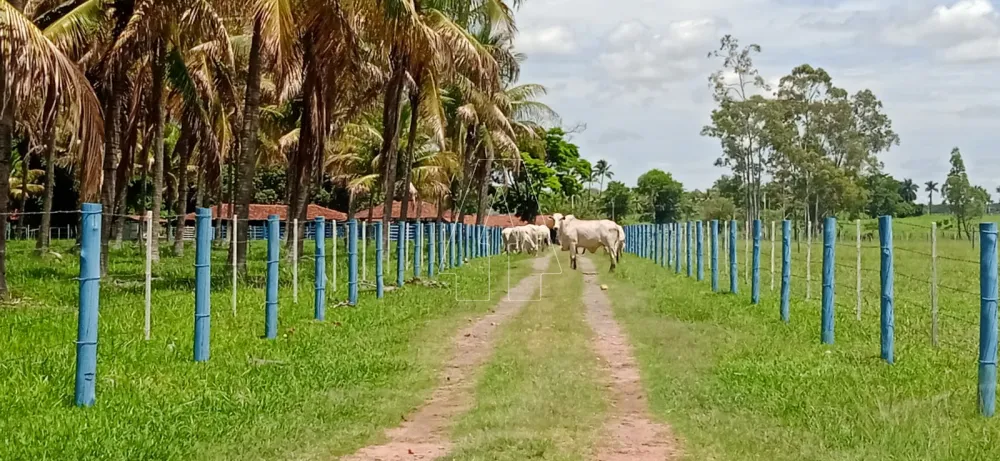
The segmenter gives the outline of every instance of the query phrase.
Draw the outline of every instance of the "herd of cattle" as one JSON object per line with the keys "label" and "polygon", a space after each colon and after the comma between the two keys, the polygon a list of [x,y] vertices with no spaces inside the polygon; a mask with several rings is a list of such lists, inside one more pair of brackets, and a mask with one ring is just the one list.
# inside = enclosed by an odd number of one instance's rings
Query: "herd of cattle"
{"label": "herd of cattle", "polygon": [[625,233],[622,227],[610,220],[581,220],[572,215],[564,215],[556,213],[546,219],[546,225],[536,225],[532,224],[508,228],[502,230],[502,239],[505,250],[509,253],[518,252],[535,255],[554,243],[560,245],[562,250],[570,252],[570,265],[573,270],[577,268],[577,254],[581,254],[585,251],[595,252],[602,247],[610,258],[612,272],[616,267],[625,245]]}

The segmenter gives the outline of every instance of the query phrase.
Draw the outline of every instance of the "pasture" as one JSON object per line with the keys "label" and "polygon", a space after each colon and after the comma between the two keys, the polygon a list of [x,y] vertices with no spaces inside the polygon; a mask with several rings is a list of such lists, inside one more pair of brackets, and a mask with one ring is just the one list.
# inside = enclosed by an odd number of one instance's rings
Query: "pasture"
{"label": "pasture", "polygon": [[857,301],[857,251],[852,222],[835,246],[835,343],[829,346],[820,344],[822,244],[814,241],[811,250],[811,300],[807,297],[807,243],[792,242],[791,312],[789,325],[782,323],[779,316],[781,255],[780,237],[776,243],[775,284],[771,290],[770,240],[761,243],[761,303],[752,306],[745,262],[746,240],[738,241],[738,294],[730,294],[728,264],[720,246],[720,293],[711,293],[709,259],[705,259],[705,281],[688,278],[683,257],[680,273],[629,254],[616,275],[605,274],[619,319],[626,325],[640,360],[653,412],[672,423],[686,443],[689,459],[771,459],[775,460],[922,459],[949,460],[994,459],[1000,456],[1000,423],[980,416],[977,406],[977,368],[979,325],[979,250],[966,241],[938,237],[938,345],[932,344],[930,239],[923,220],[896,220],[894,233],[910,232],[910,238],[895,239],[895,365],[889,365],[879,358],[879,251],[878,240],[861,242],[861,292],[860,320]]}
{"label": "pasture", "polygon": [[[299,302],[293,303],[291,266],[282,249],[279,297],[279,339],[264,341],[264,303],[265,241],[251,243],[248,275],[239,280],[238,307],[235,317],[230,309],[231,276],[223,247],[212,251],[212,351],[207,363],[193,363],[194,248],[178,259],[165,253],[153,271],[152,340],[143,340],[143,287],[144,249],[128,244],[110,254],[108,275],[102,279],[99,331],[97,405],[86,409],[73,407],[74,368],[79,261],[68,240],[55,243],[57,255],[33,256],[31,242],[15,242],[8,246],[8,277],[13,297],[0,308],[0,409],[0,459],[234,459],[250,454],[261,459],[306,456],[311,452],[345,453],[362,445],[422,401],[431,387],[445,345],[439,340],[468,316],[486,311],[491,302],[460,302],[455,299],[496,299],[506,286],[507,256],[479,259],[436,278],[447,285],[410,284],[378,301],[365,283],[357,307],[335,307],[347,294],[347,259],[342,240],[338,254],[338,289],[329,291],[326,322],[313,321],[313,262],[304,256],[299,267]],[[511,276],[519,277],[531,269],[515,256]],[[368,281],[374,281],[374,249],[368,248]],[[395,262],[386,265],[387,285],[395,280]],[[312,255],[312,241],[307,241],[305,253]],[[327,248],[328,265],[333,252]]]}

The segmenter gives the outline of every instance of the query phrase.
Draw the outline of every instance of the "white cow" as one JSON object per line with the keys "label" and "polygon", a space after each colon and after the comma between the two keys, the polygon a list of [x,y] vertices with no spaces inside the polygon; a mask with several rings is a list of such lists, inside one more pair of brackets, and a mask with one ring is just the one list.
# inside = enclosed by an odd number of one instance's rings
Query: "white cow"
{"label": "white cow", "polygon": [[536,235],[533,229],[528,226],[518,226],[513,228],[512,227],[511,239],[516,242],[517,248],[522,252],[528,253],[533,255],[537,253],[538,247]]}
{"label": "white cow", "polygon": [[512,228],[504,228],[501,232],[504,249],[507,253],[517,252],[519,249],[516,241],[513,237],[514,231],[515,228],[511,227]]}
{"label": "white cow", "polygon": [[545,249],[551,244],[550,231],[548,227],[543,225],[536,225],[530,224],[524,227],[529,228],[534,236],[537,247],[541,250]]}
{"label": "white cow", "polygon": [[611,220],[580,220],[571,215],[565,216],[553,214],[557,220],[555,225],[562,248],[570,252],[570,265],[572,269],[577,269],[577,249],[582,248],[593,253],[599,248],[604,248],[611,260],[611,272],[617,267],[618,258],[624,237],[623,229]]}

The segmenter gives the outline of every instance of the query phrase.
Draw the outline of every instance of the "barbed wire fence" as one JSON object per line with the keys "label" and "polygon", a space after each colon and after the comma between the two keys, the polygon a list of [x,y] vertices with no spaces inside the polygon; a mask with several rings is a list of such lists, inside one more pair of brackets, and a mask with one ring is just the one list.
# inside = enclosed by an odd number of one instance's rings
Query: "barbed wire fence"
{"label": "barbed wire fence", "polygon": [[978,232],[968,239],[935,223],[927,225],[883,217],[875,223],[857,220],[840,227],[832,217],[820,223],[709,221],[697,226],[709,229],[707,237],[698,232],[692,245],[688,223],[644,224],[626,226],[626,252],[652,259],[673,273],[690,275],[691,263],[700,267],[708,254],[713,291],[749,296],[752,304],[761,303],[761,296],[779,304],[778,321],[794,321],[790,306],[820,309],[820,341],[828,345],[834,342],[836,319],[864,322],[868,319],[879,319],[880,358],[894,364],[896,340],[908,345],[923,344],[965,357],[977,352],[979,372],[979,409],[984,415],[991,416],[995,409],[997,330],[997,255],[995,223],[982,223]]}
{"label": "barbed wire fence", "polygon": [[[74,388],[74,404],[88,407],[96,401],[97,361],[109,376],[129,376],[123,365],[131,360],[165,360],[159,350],[167,350],[167,359],[206,361],[210,358],[212,322],[240,322],[241,329],[255,324],[247,334],[272,340],[278,336],[279,315],[300,318],[311,305],[315,321],[324,321],[327,307],[355,306],[385,297],[385,292],[411,285],[449,288],[449,283],[437,280],[442,273],[478,259],[501,255],[501,228],[439,221],[393,222],[385,229],[381,222],[310,220],[301,227],[296,219],[287,226],[274,214],[266,220],[241,220],[233,216],[213,216],[212,209],[200,208],[193,214],[160,217],[161,223],[182,223],[181,232],[161,225],[159,235],[152,235],[153,216],[104,215],[98,204],[85,204],[81,210],[54,212],[73,216],[80,224],[51,241],[47,252],[36,251],[33,240],[9,240],[5,252],[11,297],[0,305],[0,330],[8,334],[0,342],[0,375],[12,377],[10,382],[37,382],[40,377],[55,377],[57,384]],[[103,271],[101,265],[101,225],[104,218],[121,219],[127,224],[121,247],[109,249]],[[183,240],[181,247],[195,250],[172,256],[169,249],[176,235]],[[246,266],[242,268],[236,257],[236,248],[246,243]],[[186,318],[194,321],[193,345],[179,339],[192,335]],[[75,362],[76,378],[66,375],[69,364]],[[247,230],[247,240],[236,239],[242,226]],[[158,261],[153,243],[160,244],[163,255]],[[153,341],[164,348],[136,347]],[[183,292],[193,293],[193,299],[184,300]],[[387,233],[389,245],[383,245],[383,233]]]}

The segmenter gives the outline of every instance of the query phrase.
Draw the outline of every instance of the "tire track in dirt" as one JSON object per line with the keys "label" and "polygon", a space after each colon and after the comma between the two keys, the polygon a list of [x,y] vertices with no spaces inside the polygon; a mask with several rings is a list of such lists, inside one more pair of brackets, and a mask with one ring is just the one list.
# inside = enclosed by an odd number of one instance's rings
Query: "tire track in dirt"
{"label": "tire track in dirt", "polygon": [[407,416],[400,426],[386,431],[387,441],[382,444],[365,447],[353,454],[342,457],[340,461],[394,461],[431,460],[448,454],[452,447],[452,442],[447,434],[455,418],[472,408],[476,373],[492,354],[498,328],[502,323],[516,315],[533,297],[541,282],[541,273],[545,272],[552,258],[544,257],[533,260],[533,274],[526,277],[508,291],[505,297],[487,314],[462,330],[454,337],[451,358],[444,364],[440,383],[428,401],[414,413]]}
{"label": "tire track in dirt", "polygon": [[579,257],[579,265],[584,274],[585,285],[583,298],[587,321],[595,333],[593,347],[601,361],[603,370],[608,378],[605,385],[611,397],[610,414],[604,425],[595,452],[597,461],[659,461],[679,459],[680,452],[678,443],[667,425],[652,421],[646,404],[647,398],[640,380],[639,369],[627,337],[613,316],[610,300],[597,282],[594,262],[586,257]]}

